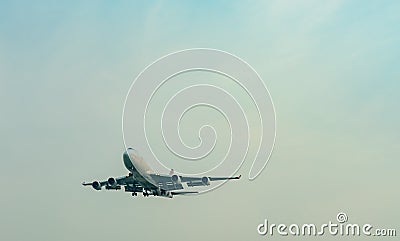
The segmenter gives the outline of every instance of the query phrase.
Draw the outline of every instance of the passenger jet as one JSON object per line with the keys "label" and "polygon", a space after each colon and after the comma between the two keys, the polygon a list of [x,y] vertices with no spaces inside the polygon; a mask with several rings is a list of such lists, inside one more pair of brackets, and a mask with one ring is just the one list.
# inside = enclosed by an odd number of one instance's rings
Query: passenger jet
{"label": "passenger jet", "polygon": [[149,167],[142,157],[138,155],[137,151],[129,147],[123,154],[123,162],[129,173],[128,175],[117,178],[111,177],[106,181],[94,181],[90,183],[83,182],[82,185],[87,186],[91,186],[96,190],[101,190],[104,185],[106,190],[120,190],[123,185],[125,192],[131,192],[133,196],[137,196],[137,192],[142,192],[144,197],[148,197],[149,195],[172,198],[175,195],[181,195],[199,193],[196,191],[182,191],[185,189],[183,184],[187,184],[187,187],[206,186],[210,185],[210,182],[215,181],[220,181],[234,179],[240,179],[241,175],[232,177],[210,177],[206,176],[202,177],[191,177],[174,174],[173,168],[169,174],[157,174]]}

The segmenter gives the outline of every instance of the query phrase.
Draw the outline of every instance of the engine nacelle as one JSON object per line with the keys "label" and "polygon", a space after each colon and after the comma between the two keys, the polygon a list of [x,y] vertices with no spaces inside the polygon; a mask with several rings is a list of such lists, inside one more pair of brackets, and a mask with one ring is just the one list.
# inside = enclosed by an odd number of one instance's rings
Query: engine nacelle
{"label": "engine nacelle", "polygon": [[206,186],[210,185],[210,178],[205,176],[204,177],[203,176],[201,180],[204,186],[205,184]]}
{"label": "engine nacelle", "polygon": [[107,181],[108,185],[113,188],[116,188],[118,184],[117,183],[116,179],[112,177],[110,177]]}
{"label": "engine nacelle", "polygon": [[181,179],[178,175],[174,174],[176,175],[172,175],[171,178],[172,182],[175,184],[181,184]]}
{"label": "engine nacelle", "polygon": [[101,190],[102,188],[101,184],[97,181],[93,181],[95,182],[92,182],[92,187],[97,190]]}

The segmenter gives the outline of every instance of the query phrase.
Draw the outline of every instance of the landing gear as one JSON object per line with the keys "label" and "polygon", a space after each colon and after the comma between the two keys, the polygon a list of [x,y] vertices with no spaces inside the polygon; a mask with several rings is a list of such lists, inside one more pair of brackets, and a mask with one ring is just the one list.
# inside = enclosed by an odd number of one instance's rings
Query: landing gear
{"label": "landing gear", "polygon": [[146,189],[144,192],[143,190],[143,195],[144,197],[148,197],[149,195],[149,194]]}
{"label": "landing gear", "polygon": [[137,193],[136,192],[132,192],[132,196],[137,196]]}

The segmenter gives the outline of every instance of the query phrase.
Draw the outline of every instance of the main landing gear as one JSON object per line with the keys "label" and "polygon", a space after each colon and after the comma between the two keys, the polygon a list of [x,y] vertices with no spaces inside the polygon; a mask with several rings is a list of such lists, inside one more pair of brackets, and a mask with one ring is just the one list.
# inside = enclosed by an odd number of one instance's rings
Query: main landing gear
{"label": "main landing gear", "polygon": [[[143,194],[144,197],[147,197],[151,194],[147,191],[149,190],[143,190],[142,194]],[[131,194],[133,197],[138,196],[138,193],[136,192],[132,192]]]}

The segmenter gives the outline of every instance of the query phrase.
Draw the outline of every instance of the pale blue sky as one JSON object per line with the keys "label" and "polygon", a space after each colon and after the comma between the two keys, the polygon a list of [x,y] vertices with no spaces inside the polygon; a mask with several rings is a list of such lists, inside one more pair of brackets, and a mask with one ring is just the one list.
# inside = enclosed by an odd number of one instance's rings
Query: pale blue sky
{"label": "pale blue sky", "polygon": [[[2,196],[0,200],[0,240],[111,240],[124,239],[157,240],[266,240],[256,234],[256,226],[266,218],[278,223],[326,222],[333,219],[339,211],[345,211],[353,222],[369,222],[380,227],[399,227],[399,200],[398,184],[400,129],[399,95],[400,85],[400,2],[394,1],[316,1],[186,1],[142,1],[69,1],[65,2],[1,1],[0,6],[0,144]],[[214,192],[192,198],[178,197],[172,200],[138,198],[134,201],[127,193],[97,192],[80,186],[81,181],[126,173],[121,160],[123,148],[121,118],[124,99],[133,78],[146,66],[156,59],[170,52],[193,47],[207,47],[221,49],[242,57],[256,69],[265,81],[273,97],[277,114],[277,137],[276,148],[266,169],[254,182],[244,180],[228,184]],[[247,174],[250,165],[246,163],[239,172]],[[320,240],[337,240],[328,236]],[[303,240],[288,237],[284,240]]]}

